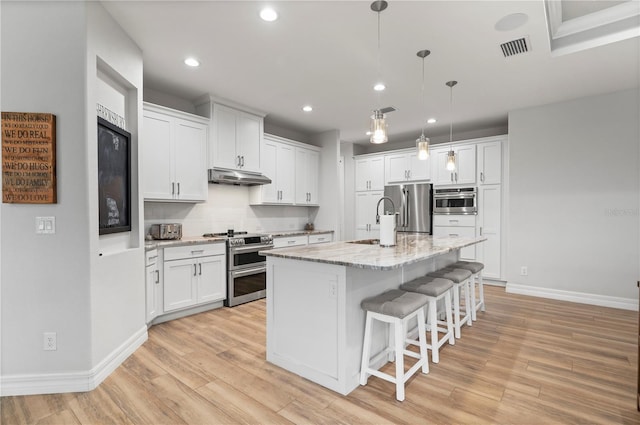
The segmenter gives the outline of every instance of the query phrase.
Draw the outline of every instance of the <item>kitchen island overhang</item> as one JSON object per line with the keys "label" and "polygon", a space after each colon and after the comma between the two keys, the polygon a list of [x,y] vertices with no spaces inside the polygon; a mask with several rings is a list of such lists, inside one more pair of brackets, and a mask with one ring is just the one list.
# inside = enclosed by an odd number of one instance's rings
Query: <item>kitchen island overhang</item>
{"label": "kitchen island overhang", "polygon": [[[339,242],[310,246],[275,249],[261,252],[267,259],[267,360],[272,363],[344,395],[357,388],[359,375],[365,316],[359,304],[362,300],[390,289],[397,289],[401,284],[458,261],[459,249],[487,240],[483,238],[437,237],[421,234],[398,234],[397,245],[393,247],[382,247],[365,243]],[[386,328],[374,329],[374,353],[383,349],[388,338]]]}

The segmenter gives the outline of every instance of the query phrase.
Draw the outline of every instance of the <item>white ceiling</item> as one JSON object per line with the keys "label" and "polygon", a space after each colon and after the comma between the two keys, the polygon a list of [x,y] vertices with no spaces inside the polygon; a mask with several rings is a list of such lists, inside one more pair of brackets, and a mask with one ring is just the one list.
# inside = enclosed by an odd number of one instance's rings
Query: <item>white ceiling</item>
{"label": "white ceiling", "polygon": [[[435,117],[439,122],[427,126],[427,137],[448,135],[450,118],[449,88],[444,83],[455,78],[459,83],[453,90],[454,133],[506,125],[508,111],[640,86],[640,43],[636,37],[552,58],[544,1],[390,1],[387,9],[381,13],[381,76],[388,87],[379,100],[371,87],[377,79],[377,14],[370,10],[370,1],[107,1],[102,3],[143,51],[145,86],[190,100],[207,93],[267,112],[267,120],[306,133],[339,129],[343,141],[367,143],[370,110],[390,105],[398,110],[387,116],[390,143],[412,140],[419,136],[421,124],[429,117]],[[499,44],[522,37],[529,36],[531,52],[504,59]],[[500,32],[493,28],[499,19],[514,13],[529,15],[526,24],[515,30]],[[426,81],[426,109],[421,96],[422,61],[415,53],[428,48],[432,54],[425,59]],[[279,20],[270,23],[262,21],[257,13],[267,3],[279,12]],[[182,64],[187,56],[196,56],[202,63],[196,70]],[[301,109],[306,103],[314,107],[313,113],[304,113]]]}

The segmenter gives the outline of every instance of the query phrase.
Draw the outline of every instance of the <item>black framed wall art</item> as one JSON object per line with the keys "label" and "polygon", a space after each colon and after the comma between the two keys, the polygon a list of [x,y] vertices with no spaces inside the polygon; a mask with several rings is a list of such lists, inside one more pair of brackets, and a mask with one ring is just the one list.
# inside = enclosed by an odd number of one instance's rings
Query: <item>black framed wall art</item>
{"label": "black framed wall art", "polygon": [[130,184],[131,166],[131,135],[126,131],[99,117],[98,118],[98,184],[99,206],[99,235],[131,231],[131,188]]}

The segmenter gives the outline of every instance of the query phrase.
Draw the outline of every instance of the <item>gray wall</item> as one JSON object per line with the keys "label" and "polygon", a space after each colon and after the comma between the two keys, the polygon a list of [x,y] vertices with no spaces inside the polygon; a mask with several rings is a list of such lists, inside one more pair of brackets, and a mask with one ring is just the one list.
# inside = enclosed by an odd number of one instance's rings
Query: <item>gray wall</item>
{"label": "gray wall", "polygon": [[[1,320],[2,355],[1,376],[2,394],[37,393],[89,389],[126,357],[125,345],[146,338],[141,205],[138,190],[138,118],[141,113],[142,53],[97,2],[2,2],[1,30],[2,72],[2,111],[54,113],[57,118],[57,203],[43,205],[1,204],[2,293]],[[108,73],[123,90],[121,107],[132,136],[132,231],[116,235],[98,235],[97,142],[96,103],[102,102],[98,69]],[[52,235],[35,234],[36,216],[56,216],[56,233]],[[43,351],[43,332],[57,332],[57,351]]]}
{"label": "gray wall", "polygon": [[[635,89],[514,111],[509,114],[509,204],[507,289],[523,285],[540,292],[568,291],[575,299],[606,296],[637,301],[636,281],[640,276],[638,268],[639,248],[639,91]],[[520,266],[528,266],[528,276],[520,276]]]}

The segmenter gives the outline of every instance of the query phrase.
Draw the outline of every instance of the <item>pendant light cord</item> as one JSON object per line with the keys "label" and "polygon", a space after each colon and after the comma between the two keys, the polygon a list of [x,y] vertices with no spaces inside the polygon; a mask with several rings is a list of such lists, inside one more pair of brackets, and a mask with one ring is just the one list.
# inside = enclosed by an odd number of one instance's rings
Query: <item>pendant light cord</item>
{"label": "pendant light cord", "polygon": [[[381,31],[380,16],[381,12],[379,10],[377,13],[377,74],[377,78],[379,83],[381,80],[381,34],[380,36]],[[381,106],[381,92],[378,90],[377,94],[378,110]]]}
{"label": "pendant light cord", "polygon": [[450,88],[450,147],[451,149],[452,137],[453,117],[453,98],[452,93],[453,89],[453,85],[451,85]]}
{"label": "pendant light cord", "polygon": [[[425,114],[424,120],[426,117],[426,102],[424,94],[425,76],[425,57],[423,57],[422,60],[422,83],[421,88],[422,96],[423,110]],[[424,138],[424,132],[426,123],[427,122],[423,121],[421,136],[423,136],[420,138]]]}

